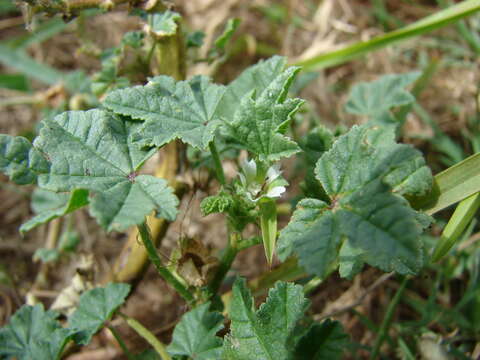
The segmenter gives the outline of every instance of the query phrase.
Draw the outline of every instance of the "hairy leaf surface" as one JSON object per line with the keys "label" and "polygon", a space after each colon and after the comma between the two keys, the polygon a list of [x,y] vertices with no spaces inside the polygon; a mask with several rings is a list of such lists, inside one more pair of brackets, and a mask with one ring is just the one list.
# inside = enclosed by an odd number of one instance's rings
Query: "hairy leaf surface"
{"label": "hairy leaf surface", "polygon": [[38,175],[49,172],[49,163],[45,158],[26,138],[0,134],[0,170],[9,176],[12,181],[20,185],[31,184],[36,183]]}
{"label": "hairy leaf surface", "polygon": [[420,76],[420,72],[413,72],[402,74],[393,74],[385,75],[373,82],[364,82],[357,84],[353,87],[346,105],[346,110],[350,113],[358,115],[365,115],[370,117],[374,117],[380,114],[384,114],[393,107],[405,105],[412,103],[415,99],[405,88],[416,80]]}
{"label": "hairy leaf surface", "polygon": [[254,91],[244,96],[236,112],[232,123],[228,124],[228,128],[233,138],[240,143],[244,145],[246,149],[257,156],[260,161],[268,162],[280,160],[283,157],[287,157],[296,153],[301,150],[296,143],[284,135],[287,127],[293,115],[304,102],[300,99],[287,99],[288,89],[299,69],[293,67],[286,70],[275,78],[262,93],[257,96]]}
{"label": "hairy leaf surface", "polygon": [[171,220],[175,219],[178,201],[166,181],[147,175],[137,175],[136,171],[154,152],[144,151],[131,142],[131,135],[139,127],[138,123],[122,119],[105,111],[99,110],[65,112],[51,120],[45,121],[42,129],[34,144],[50,158],[51,164],[50,172],[39,177],[40,186],[51,191],[70,191],[76,189],[88,189],[95,193],[90,203],[90,210],[102,226],[109,230],[122,230],[130,226],[141,223],[146,215],[155,210],[157,216]]}
{"label": "hairy leaf surface", "polygon": [[170,36],[175,35],[178,26],[177,21],[181,19],[181,15],[172,11],[168,10],[162,13],[157,13],[149,15],[148,22],[151,30],[155,35],[160,37],[163,36]]}
{"label": "hairy leaf surface", "polygon": [[222,349],[222,339],[215,334],[223,328],[223,316],[219,313],[209,311],[210,303],[208,302],[197,307],[185,314],[174,329],[172,342],[167,349],[171,355],[186,356],[198,360],[214,360],[221,359]]}
{"label": "hairy leaf surface", "polygon": [[316,199],[304,199],[299,203],[290,223],[281,233],[279,240],[279,255],[283,260],[294,251],[299,255],[300,262],[309,273],[325,276],[331,267],[339,263],[341,276],[352,276],[361,269],[363,262],[378,267],[385,271],[396,271],[403,274],[412,274],[418,271],[422,263],[422,255],[420,235],[422,226],[418,221],[418,215],[401,195],[425,193],[431,187],[432,177],[420,153],[410,146],[394,143],[394,129],[365,125],[360,127],[355,126],[347,134],[340,137],[329,151],[322,155],[316,166],[316,176],[330,199],[329,204]]}
{"label": "hairy leaf surface", "polygon": [[235,283],[233,289],[233,297],[230,307],[229,313],[231,320],[231,332],[224,340],[224,359],[240,360],[255,359],[260,360],[269,359],[267,360],[291,359],[293,355],[295,346],[292,342],[296,325],[303,316],[309,302],[304,297],[302,287],[291,283],[278,282],[274,288],[270,290],[267,301],[255,312],[252,295],[246,286],[245,280],[239,278]]}
{"label": "hairy leaf surface", "polygon": [[130,290],[130,285],[121,283],[110,283],[104,288],[96,288],[88,291],[81,295],[78,307],[75,311],[69,318],[68,322],[71,329],[75,330],[76,333],[74,337],[75,342],[85,345],[89,343],[92,337],[123,303]]}
{"label": "hairy leaf surface", "polygon": [[14,314],[10,320],[9,324],[0,329],[0,357],[8,359],[29,360],[51,360],[59,359],[62,351],[65,345],[71,337],[72,332],[62,328],[56,319],[58,314],[51,311],[45,311],[42,305],[30,306],[25,305]]}
{"label": "hairy leaf surface", "polygon": [[198,76],[186,81],[175,82],[173,78],[166,76],[159,76],[151,79],[147,85],[118,90],[110,93],[105,100],[104,104],[113,111],[117,113],[130,116],[136,119],[145,120],[145,124],[134,137],[143,146],[161,146],[176,138],[198,148],[206,148],[213,138],[215,130],[220,123],[215,113],[218,104],[225,92],[225,87],[211,83],[206,76]]}
{"label": "hairy leaf surface", "polygon": [[314,323],[300,341],[297,346],[295,360],[338,360],[342,358],[343,350],[348,341],[348,336],[343,331],[341,324],[336,321],[326,320],[321,323]]}
{"label": "hairy leaf surface", "polygon": [[266,60],[263,60],[245,70],[233,81],[228,85],[224,96],[219,104],[217,112],[218,116],[228,122],[233,121],[233,115],[238,107],[243,97],[253,90],[258,94],[261,94],[285,69],[287,62],[285,57],[274,56]]}

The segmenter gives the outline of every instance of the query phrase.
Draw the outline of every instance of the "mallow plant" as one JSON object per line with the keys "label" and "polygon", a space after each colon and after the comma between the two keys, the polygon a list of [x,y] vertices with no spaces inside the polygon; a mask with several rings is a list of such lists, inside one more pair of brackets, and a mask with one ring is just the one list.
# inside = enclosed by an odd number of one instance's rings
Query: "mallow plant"
{"label": "mallow plant", "polygon": [[[269,291],[265,302],[257,308],[247,281],[240,276],[235,279],[230,297],[219,298],[219,291],[237,254],[251,246],[263,244],[267,263],[271,266],[276,256],[281,262],[296,258],[305,276],[321,279],[338,270],[342,277],[352,278],[367,265],[403,275],[418,275],[427,255],[420,236],[433,219],[412,206],[409,200],[429,194],[433,177],[421,153],[413,147],[396,141],[400,120],[392,109],[412,103],[415,99],[405,88],[416,80],[420,74],[389,75],[374,82],[354,86],[345,109],[367,120],[338,135],[321,126],[295,141],[289,133],[292,121],[305,102],[288,94],[299,71],[298,67],[287,67],[285,58],[274,56],[247,69],[228,85],[215,84],[207,76],[197,76],[181,82],[167,76],[151,77],[145,85],[112,90],[105,96],[99,107],[85,111],[68,111],[42,121],[38,136],[32,142],[22,137],[0,135],[0,169],[19,185],[34,184],[58,197],[56,206],[41,212],[22,226],[22,232],[88,205],[90,214],[106,231],[121,231],[136,226],[148,256],[162,278],[172,286],[185,301],[189,309],[175,326],[171,343],[165,347],[136,321],[118,312],[131,290],[128,284],[114,283],[84,292],[74,310],[62,318],[54,310],[45,310],[42,305],[23,306],[0,331],[0,358],[5,359],[60,359],[71,344],[85,345],[116,313],[148,340],[161,359],[277,359],[338,359],[349,340],[338,321],[314,322],[308,313],[309,303],[302,285],[279,280]],[[202,282],[190,282],[175,264],[166,264],[158,254],[145,218],[150,215],[172,221],[177,217],[179,201],[175,191],[167,181],[142,172],[142,167],[157,151],[171,142],[180,142],[205,158],[202,162],[216,177],[218,191],[201,202],[203,216],[223,213],[229,233],[213,273]],[[277,220],[278,200],[289,196],[289,186],[281,160],[296,157],[306,159],[303,192],[287,225],[280,229]],[[237,163],[237,175],[227,177],[222,166],[226,154]],[[124,343],[123,348],[130,359],[144,358],[130,353]]]}

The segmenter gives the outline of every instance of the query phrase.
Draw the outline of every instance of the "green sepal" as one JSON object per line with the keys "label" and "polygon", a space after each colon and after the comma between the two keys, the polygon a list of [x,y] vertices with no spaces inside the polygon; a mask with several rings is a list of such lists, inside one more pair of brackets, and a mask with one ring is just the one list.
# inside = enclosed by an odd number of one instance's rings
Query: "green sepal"
{"label": "green sepal", "polygon": [[275,200],[270,199],[266,198],[262,198],[259,202],[259,212],[262,237],[266,258],[269,265],[273,264],[272,263],[273,257],[276,245],[277,233],[277,211],[276,204]]}

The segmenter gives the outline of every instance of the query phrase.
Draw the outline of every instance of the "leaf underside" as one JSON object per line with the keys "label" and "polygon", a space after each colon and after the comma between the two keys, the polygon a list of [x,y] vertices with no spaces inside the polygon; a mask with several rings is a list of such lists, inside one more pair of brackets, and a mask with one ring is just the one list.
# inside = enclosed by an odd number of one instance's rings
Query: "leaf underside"
{"label": "leaf underside", "polygon": [[[48,222],[54,219],[71,213],[88,204],[88,191],[83,189],[75,189],[70,194],[64,193],[57,193],[39,188],[34,191],[32,199],[32,207],[37,214],[32,218],[20,226],[20,232],[26,232],[40,225]],[[39,202],[44,202],[40,204]]]}
{"label": "leaf underside", "polygon": [[368,125],[353,127],[347,134],[340,137],[329,151],[323,154],[317,163],[315,174],[330,200],[329,204],[318,199],[305,199],[300,202],[290,222],[280,235],[278,251],[280,258],[284,259],[294,252],[298,253],[300,264],[310,273],[324,277],[337,263],[340,267],[340,275],[350,277],[357,273],[365,263],[378,267],[385,271],[396,271],[402,274],[415,274],[422,265],[422,249],[420,237],[422,227],[418,220],[418,214],[409,205],[402,195],[424,194],[431,188],[432,177],[421,154],[411,146],[394,143],[394,129]]}

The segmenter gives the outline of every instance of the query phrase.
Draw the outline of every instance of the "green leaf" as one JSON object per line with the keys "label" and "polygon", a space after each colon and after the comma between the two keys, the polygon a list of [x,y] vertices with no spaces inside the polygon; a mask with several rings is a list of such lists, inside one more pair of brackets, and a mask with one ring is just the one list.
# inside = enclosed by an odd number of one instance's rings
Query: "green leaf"
{"label": "green leaf", "polygon": [[53,68],[52,68],[45,64],[40,63],[33,59],[23,50],[15,50],[8,46],[0,44],[0,62],[30,77],[48,85],[52,85],[60,81],[64,76],[64,74]]}
{"label": "green leaf", "polygon": [[70,328],[76,331],[74,339],[78,344],[86,345],[90,342],[92,337],[103,325],[107,321],[111,318],[113,314],[124,302],[130,290],[130,285],[121,283],[110,283],[104,288],[96,288],[83,293],[80,298],[78,307],[73,314],[69,317],[68,322]]}
{"label": "green leaf", "polygon": [[432,258],[434,262],[438,261],[448,253],[448,252],[460,238],[465,229],[477,213],[480,206],[480,193],[476,193],[461,201],[456,208],[455,211],[449,220],[443,231],[440,239],[435,248]]}
{"label": "green leaf", "polygon": [[272,263],[273,257],[276,245],[277,233],[277,211],[276,204],[275,200],[271,199],[262,199],[259,203],[259,211],[260,223],[262,235],[262,239],[264,247],[267,262],[270,266]]}
{"label": "green leaf", "polygon": [[330,200],[330,204],[316,199],[304,199],[299,203],[290,223],[280,234],[278,251],[280,258],[284,259],[294,251],[299,255],[300,264],[310,273],[323,277],[339,262],[341,275],[350,277],[360,270],[365,262],[386,271],[396,271],[402,274],[415,274],[419,269],[423,262],[420,235],[422,227],[418,220],[418,215],[401,195],[407,194],[424,193],[431,187],[432,177],[420,153],[409,145],[398,144],[394,143],[394,130],[375,126],[365,125],[360,127],[355,126],[346,134],[338,138],[333,147],[319,159],[315,172]]}
{"label": "green leaf", "polygon": [[38,44],[42,42],[51,38],[62,31],[66,28],[68,24],[60,18],[54,18],[43,22],[32,31],[29,31],[25,34],[9,40],[5,44],[14,49],[24,49],[34,44]]}
{"label": "green leaf", "polygon": [[437,29],[469,16],[480,10],[480,3],[476,0],[466,0],[440,11],[433,12],[432,14],[400,29],[383,34],[366,41],[360,41],[340,49],[299,61],[295,65],[300,66],[305,70],[319,70],[345,63],[351,60],[387,46]]}
{"label": "green leaf", "polygon": [[30,85],[28,80],[26,76],[22,74],[0,74],[0,88],[2,88],[19,91],[26,92],[30,91]]}
{"label": "green leaf", "polygon": [[46,360],[59,359],[65,345],[71,338],[71,331],[62,328],[56,319],[58,314],[51,311],[45,311],[42,305],[30,306],[25,305],[16,312],[10,320],[9,324],[0,329],[0,357],[8,359],[29,360]]}
{"label": "green leaf", "polygon": [[253,299],[244,279],[237,279],[233,287],[233,296],[229,311],[231,322],[231,333],[224,338],[224,358],[231,360],[247,360],[254,359],[258,360],[271,359],[281,360],[286,359],[291,359],[296,345],[293,342],[295,329],[299,321],[303,316],[309,302],[304,297],[302,286],[291,283],[279,282],[270,290],[266,302],[255,312]]}
{"label": "green leaf", "polygon": [[314,170],[317,162],[321,155],[330,149],[335,139],[334,134],[327,128],[320,126],[309,131],[303,138],[299,144],[303,151],[302,154],[304,158],[306,171],[302,188],[304,194],[308,197],[313,197],[326,200],[326,196],[325,192],[315,176]]}
{"label": "green leaf", "polygon": [[59,250],[55,249],[39,248],[35,251],[33,258],[35,260],[39,260],[43,263],[47,263],[57,261],[60,255]]}
{"label": "green leaf", "polygon": [[222,339],[216,336],[217,332],[223,329],[223,316],[219,313],[209,311],[210,302],[207,302],[186,313],[174,329],[172,342],[167,349],[171,355],[188,356],[193,359],[200,360],[216,360],[221,358],[222,350]]}
{"label": "green leaf", "polygon": [[154,35],[159,37],[175,35],[177,28],[177,21],[181,19],[181,15],[173,11],[167,10],[166,12],[149,15],[148,19],[149,27],[150,25],[150,30]]}
{"label": "green leaf", "polygon": [[49,172],[49,163],[41,153],[36,149],[32,145],[26,138],[20,137],[15,137],[3,134],[0,134],[0,170],[9,176],[12,181],[20,185],[31,184],[36,183],[38,175]]}
{"label": "green leaf", "polygon": [[229,19],[225,27],[224,31],[215,41],[215,47],[219,50],[224,51],[226,46],[231,39],[241,22],[241,20],[237,18],[231,18],[233,19]]}
{"label": "green leaf", "polygon": [[412,103],[415,99],[413,95],[404,88],[411,84],[420,76],[420,72],[412,72],[403,74],[391,74],[383,76],[377,80],[372,82],[356,84],[352,89],[348,100],[345,107],[347,112],[358,115],[364,115],[370,117],[375,117],[384,114],[393,107],[405,105]]}
{"label": "green leaf", "polygon": [[52,163],[50,173],[41,175],[39,182],[41,187],[54,191],[71,191],[75,189],[86,189],[95,193],[90,202],[90,212],[106,230],[123,230],[130,226],[142,223],[145,216],[155,211],[158,216],[172,221],[176,216],[178,200],[165,180],[148,175],[137,175],[137,170],[154,152],[144,151],[131,142],[131,134],[137,130],[140,124],[120,118],[103,110],[71,111],[59,115],[53,120],[46,120],[34,145],[47,155]]}
{"label": "green leaf", "polygon": [[434,179],[434,184],[431,192],[422,196],[409,198],[410,202],[415,209],[420,209],[430,215],[432,215],[474,194],[480,192],[480,153],[477,153],[460,162],[436,175]]}
{"label": "green leaf", "polygon": [[65,215],[75,211],[88,204],[88,191],[83,189],[76,189],[71,192],[71,194],[57,193],[41,189],[36,189],[32,198],[32,207],[37,214],[37,215],[20,226],[20,232],[26,232],[40,225],[48,222],[54,219]]}
{"label": "green leaf", "polygon": [[285,68],[286,64],[286,57],[274,56],[267,60],[263,60],[245,70],[232,82],[228,85],[225,94],[219,104],[217,111],[217,115],[221,118],[229,122],[233,121],[233,115],[240,104],[242,98],[253,90],[258,94],[260,94],[280,75]]}
{"label": "green leaf", "polygon": [[107,96],[104,102],[105,106],[117,113],[130,116],[135,119],[146,120],[144,125],[134,137],[143,146],[161,146],[177,138],[195,147],[205,149],[214,137],[214,133],[220,122],[215,112],[218,104],[225,92],[224,86],[212,84],[208,78],[203,76],[198,76],[186,81],[175,82],[173,78],[165,76],[159,76],[151,79],[147,85],[114,91]]}
{"label": "green leaf", "polygon": [[296,153],[301,150],[296,143],[284,135],[292,117],[303,103],[302,99],[287,99],[288,89],[299,69],[291,67],[276,77],[274,81],[258,96],[253,92],[244,96],[234,116],[233,122],[227,125],[230,135],[250,152],[256,155],[260,161],[265,162],[277,161],[283,157],[287,157]]}
{"label": "green leaf", "polygon": [[204,216],[214,213],[222,213],[226,211],[233,206],[234,200],[231,195],[222,192],[214,196],[210,196],[203,199],[200,205],[201,211]]}
{"label": "green leaf", "polygon": [[348,336],[343,332],[343,328],[339,322],[330,320],[326,320],[320,324],[318,323],[313,324],[297,345],[295,360],[332,360],[341,359],[343,351],[348,342]]}

